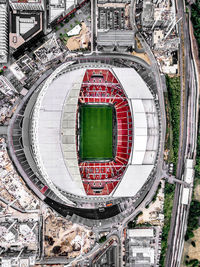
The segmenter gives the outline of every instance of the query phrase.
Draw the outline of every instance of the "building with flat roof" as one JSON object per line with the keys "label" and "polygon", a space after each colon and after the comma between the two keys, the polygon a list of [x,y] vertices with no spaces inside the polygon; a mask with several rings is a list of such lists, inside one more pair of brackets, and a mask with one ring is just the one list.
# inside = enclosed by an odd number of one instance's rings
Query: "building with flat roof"
{"label": "building with flat roof", "polygon": [[[1,257],[5,259],[6,257],[11,259],[11,263],[14,258],[16,259],[20,253],[22,259],[26,257],[29,263],[29,256],[35,255],[39,247],[39,217],[37,213],[31,213],[28,218],[24,218],[28,215],[15,215],[11,217],[4,218],[0,220],[0,241]],[[13,264],[10,265],[13,266]]]}
{"label": "building with flat roof", "polygon": [[97,35],[97,45],[99,50],[110,51],[116,50],[122,52],[134,47],[135,39],[135,31],[131,28],[129,18],[130,0],[118,1],[98,1],[98,9],[97,28],[98,26]]}
{"label": "building with flat roof", "polygon": [[26,10],[32,11],[30,10],[40,11],[44,11],[44,0],[20,0],[22,1],[16,0],[9,0],[9,3],[12,9],[15,10],[19,10],[23,11]]}
{"label": "building with flat roof", "polygon": [[82,5],[87,0],[49,0],[48,7],[49,11],[48,16],[48,21],[49,23],[53,23],[57,21],[58,23],[64,19],[69,15],[75,12],[76,8]]}
{"label": "building with flat roof", "polygon": [[34,53],[38,60],[43,64],[51,64],[49,63],[56,60],[60,60],[58,59],[63,56],[63,50],[59,39],[57,40],[55,35],[54,35],[41,46],[34,51]]}
{"label": "building with flat roof", "polygon": [[66,1],[64,0],[50,0],[49,3],[49,20],[50,24],[52,22],[61,15],[65,12],[66,6]]}
{"label": "building with flat roof", "polygon": [[50,23],[56,20],[59,16],[64,15],[65,15],[66,12],[71,11],[72,7],[73,9],[77,3],[77,1],[73,0],[50,0],[49,3],[49,21]]}
{"label": "building with flat roof", "polygon": [[9,43],[11,48],[16,49],[17,49],[33,38],[33,37],[42,32],[43,28],[43,22],[42,20],[43,16],[42,12],[38,12],[32,11],[34,12],[21,12],[19,13],[11,12],[11,26],[9,36]]}
{"label": "building with flat roof", "polygon": [[155,255],[153,243],[154,239],[154,229],[152,228],[140,228],[138,229],[131,229],[127,230],[127,234],[128,244],[127,243],[128,251],[128,259],[126,263],[126,267],[151,267],[155,266]]}
{"label": "building with flat roof", "polygon": [[103,31],[98,31],[97,38],[97,44],[100,50],[102,49],[106,51],[112,51],[115,49],[119,51],[125,51],[129,48],[133,48],[134,47],[135,39],[135,32],[132,30],[123,31],[119,30],[113,30],[105,31],[107,30]]}
{"label": "building with flat roof", "polygon": [[128,230],[128,234],[129,238],[143,237],[152,238],[154,236],[154,232],[153,228],[144,228],[140,229],[132,229]]}
{"label": "building with flat roof", "polygon": [[143,3],[143,8],[141,22],[143,28],[147,28],[152,27],[155,21],[154,20],[154,8],[155,8],[153,3],[152,0],[144,0]]}
{"label": "building with flat roof", "polygon": [[16,90],[14,87],[10,82],[5,76],[0,76],[0,92],[5,95],[7,96],[12,95],[18,92]]}
{"label": "building with flat roof", "polygon": [[35,62],[26,54],[25,55],[13,63],[9,68],[10,70],[17,79],[19,81],[23,84],[28,78],[32,77],[37,68],[37,66]]}
{"label": "building with flat roof", "polygon": [[190,188],[183,188],[182,196],[181,203],[184,205],[188,205],[189,203],[190,192]]}
{"label": "building with flat roof", "polygon": [[3,3],[0,3],[0,41],[0,63],[7,63],[8,57],[8,14],[7,5]]}

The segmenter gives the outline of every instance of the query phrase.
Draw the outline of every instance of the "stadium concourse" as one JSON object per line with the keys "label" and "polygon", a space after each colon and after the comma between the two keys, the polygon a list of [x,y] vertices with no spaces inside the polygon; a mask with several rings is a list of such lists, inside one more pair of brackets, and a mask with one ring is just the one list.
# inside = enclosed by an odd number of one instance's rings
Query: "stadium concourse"
{"label": "stadium concourse", "polygon": [[[122,198],[129,197],[139,200],[153,183],[159,151],[160,141],[159,107],[155,85],[151,73],[146,76],[147,70],[139,65],[140,73],[135,68],[130,68],[98,63],[75,63],[70,61],[63,64],[36,83],[17,108],[9,126],[8,135],[10,153],[17,169],[27,184],[40,198],[62,214],[67,215],[76,214],[88,218],[92,216],[90,207],[99,207],[100,203],[113,203],[112,207],[106,207],[105,214],[97,210],[93,214],[95,218],[105,218],[114,216],[120,213],[120,208],[115,203]],[[145,77],[141,77],[140,72]]]}

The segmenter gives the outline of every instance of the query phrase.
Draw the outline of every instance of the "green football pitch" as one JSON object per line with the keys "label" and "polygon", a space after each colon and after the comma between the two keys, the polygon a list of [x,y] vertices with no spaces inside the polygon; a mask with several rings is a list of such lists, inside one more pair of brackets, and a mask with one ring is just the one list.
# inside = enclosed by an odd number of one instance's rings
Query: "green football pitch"
{"label": "green football pitch", "polygon": [[113,133],[113,127],[112,123],[113,119],[113,111],[111,106],[105,105],[81,105],[80,108],[80,140],[79,155],[82,160],[100,160],[111,159],[113,156],[112,148],[113,136],[112,131]]}

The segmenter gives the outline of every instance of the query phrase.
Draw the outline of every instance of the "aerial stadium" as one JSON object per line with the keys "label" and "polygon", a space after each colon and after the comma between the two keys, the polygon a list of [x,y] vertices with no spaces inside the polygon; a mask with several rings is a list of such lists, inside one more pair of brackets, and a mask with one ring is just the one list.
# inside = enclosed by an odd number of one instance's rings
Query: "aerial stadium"
{"label": "aerial stadium", "polygon": [[[10,139],[10,143],[16,155],[12,157],[17,161],[16,166],[28,185],[41,199],[50,198],[59,203],[73,206],[74,200],[79,201],[86,199],[90,201],[95,200],[99,202],[118,198],[139,196],[139,193],[144,186],[152,178],[155,171],[159,147],[159,115],[157,99],[155,93],[134,68],[119,67],[97,63],[93,65],[82,64],[75,65],[69,62],[61,65],[30,94],[24,101],[24,105],[18,113],[23,113],[23,119],[16,115]],[[21,131],[20,135],[13,134],[16,124],[20,125]],[[22,146],[23,154],[17,154],[17,146]]]}

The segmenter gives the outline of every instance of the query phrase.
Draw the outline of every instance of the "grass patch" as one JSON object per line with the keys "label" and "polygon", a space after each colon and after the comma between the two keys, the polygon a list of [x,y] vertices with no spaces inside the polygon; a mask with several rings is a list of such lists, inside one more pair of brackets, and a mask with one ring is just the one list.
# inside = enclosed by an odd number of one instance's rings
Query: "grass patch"
{"label": "grass patch", "polygon": [[113,142],[113,110],[112,106],[104,105],[84,105],[80,107],[80,149],[79,153],[82,160],[91,160],[112,159],[113,155],[113,151],[112,146]]}
{"label": "grass patch", "polygon": [[63,43],[64,41],[65,46],[66,45],[68,40],[70,37],[68,37],[67,33],[60,33],[60,39]]}

